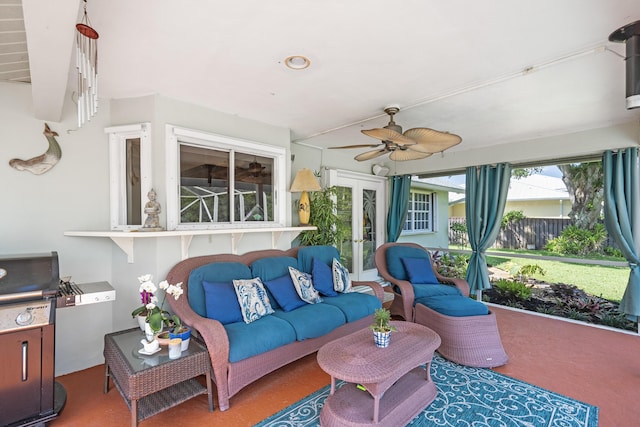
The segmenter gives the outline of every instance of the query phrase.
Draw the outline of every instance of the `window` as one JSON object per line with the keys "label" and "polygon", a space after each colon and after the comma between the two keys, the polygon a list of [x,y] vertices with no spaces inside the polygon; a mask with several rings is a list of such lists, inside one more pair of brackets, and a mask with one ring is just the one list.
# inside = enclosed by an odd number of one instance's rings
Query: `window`
{"label": "window", "polygon": [[433,232],[435,229],[435,205],[436,197],[435,193],[420,193],[411,191],[410,194],[407,217],[403,228],[403,232]]}
{"label": "window", "polygon": [[148,192],[151,188],[151,135],[149,122],[133,125],[112,127],[104,129],[109,136],[110,170],[110,225],[112,230],[136,229],[142,226],[144,217],[143,211]]}
{"label": "window", "polygon": [[245,227],[284,225],[284,204],[277,198],[284,194],[285,178],[285,149],[218,135],[167,126],[167,159],[168,163],[167,222],[168,229],[236,228],[240,224]]}

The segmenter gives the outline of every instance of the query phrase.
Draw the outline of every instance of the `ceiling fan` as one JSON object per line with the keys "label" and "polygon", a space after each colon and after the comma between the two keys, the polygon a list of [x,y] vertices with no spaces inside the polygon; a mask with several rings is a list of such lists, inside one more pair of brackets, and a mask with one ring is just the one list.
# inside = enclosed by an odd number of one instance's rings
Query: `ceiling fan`
{"label": "ceiling fan", "polygon": [[354,157],[358,161],[369,160],[390,153],[389,158],[395,161],[402,161],[420,159],[428,157],[435,153],[441,152],[460,143],[462,139],[457,135],[446,132],[442,132],[427,128],[412,128],[403,133],[402,127],[396,124],[393,119],[395,114],[400,110],[398,106],[389,106],[383,110],[391,117],[388,125],[383,128],[377,128],[360,131],[366,135],[381,140],[380,144],[360,144],[336,147],[329,147],[333,149],[344,149],[368,147],[376,147],[376,149],[364,152]]}

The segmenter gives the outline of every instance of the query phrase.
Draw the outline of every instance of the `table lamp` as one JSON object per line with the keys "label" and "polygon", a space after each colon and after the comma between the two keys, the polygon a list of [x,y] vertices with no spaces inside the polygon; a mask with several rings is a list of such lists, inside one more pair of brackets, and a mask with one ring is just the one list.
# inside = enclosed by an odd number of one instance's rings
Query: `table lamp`
{"label": "table lamp", "polygon": [[299,219],[300,225],[308,225],[310,217],[310,200],[307,191],[317,191],[321,190],[321,186],[313,174],[311,170],[304,168],[298,171],[294,179],[290,189],[291,192],[302,192],[299,202]]}

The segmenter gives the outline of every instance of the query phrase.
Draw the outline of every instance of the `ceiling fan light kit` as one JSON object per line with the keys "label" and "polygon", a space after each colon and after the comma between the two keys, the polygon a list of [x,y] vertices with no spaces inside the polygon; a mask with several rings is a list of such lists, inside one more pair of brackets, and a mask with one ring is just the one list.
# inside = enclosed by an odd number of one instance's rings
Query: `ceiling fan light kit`
{"label": "ceiling fan light kit", "polygon": [[363,144],[335,147],[330,147],[336,149],[343,149],[369,147],[376,147],[376,149],[364,152],[354,157],[358,161],[369,160],[389,153],[389,159],[396,161],[402,161],[422,159],[430,156],[435,153],[441,152],[458,144],[462,141],[460,136],[446,132],[442,132],[427,128],[414,128],[402,133],[402,127],[395,123],[394,116],[400,109],[396,106],[390,106],[383,109],[390,117],[390,122],[383,128],[377,128],[360,131],[366,135],[380,140],[382,144]]}

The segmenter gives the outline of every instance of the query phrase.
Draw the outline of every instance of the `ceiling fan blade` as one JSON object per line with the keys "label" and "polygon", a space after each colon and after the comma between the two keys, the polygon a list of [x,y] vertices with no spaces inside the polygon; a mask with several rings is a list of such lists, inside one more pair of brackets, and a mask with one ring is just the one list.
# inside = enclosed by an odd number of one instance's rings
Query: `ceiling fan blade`
{"label": "ceiling fan blade", "polygon": [[384,128],[375,128],[368,130],[361,130],[362,133],[368,136],[378,139],[382,141],[391,141],[399,145],[412,145],[417,143],[415,141],[393,130]]}
{"label": "ceiling fan blade", "polygon": [[410,150],[401,150],[397,149],[390,154],[389,159],[396,161],[403,161],[420,159],[428,157],[432,155],[432,153],[426,153]]}
{"label": "ceiling fan blade", "polygon": [[339,146],[331,147],[327,147],[330,149],[347,149],[356,148],[373,147],[377,147],[381,144],[358,144],[354,145]]}
{"label": "ceiling fan blade", "polygon": [[365,152],[358,155],[353,158],[358,161],[363,161],[372,159],[380,156],[385,154],[388,150],[384,148],[380,150],[374,150]]}
{"label": "ceiling fan blade", "polygon": [[416,142],[416,145],[411,146],[412,150],[427,153],[434,153],[441,152],[458,144],[462,141],[461,137],[457,135],[445,132],[438,131],[427,128],[413,128],[404,132],[404,136],[408,137]]}

